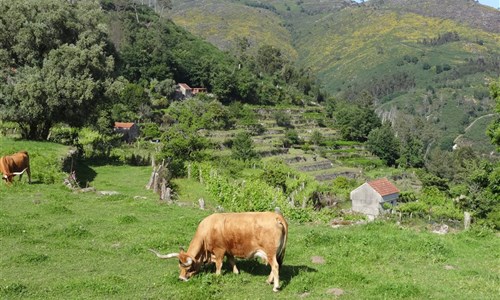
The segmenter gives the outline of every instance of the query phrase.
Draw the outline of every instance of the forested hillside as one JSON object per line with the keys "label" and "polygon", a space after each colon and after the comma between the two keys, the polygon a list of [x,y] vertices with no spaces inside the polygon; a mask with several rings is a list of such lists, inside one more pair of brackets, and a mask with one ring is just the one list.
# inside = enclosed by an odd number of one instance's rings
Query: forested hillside
{"label": "forested hillside", "polygon": [[[429,140],[436,140],[434,144],[444,149],[451,149],[454,140],[475,119],[491,112],[493,104],[488,95],[488,83],[500,75],[500,25],[500,11],[467,0],[453,1],[420,0],[416,1],[367,1],[361,4],[350,1],[266,1],[218,1],[215,6],[211,0],[200,1],[176,1],[168,14],[174,21],[223,49],[233,52],[239,40],[246,38],[255,49],[264,42],[277,47],[290,57],[297,57],[297,65],[314,73],[328,92],[336,97],[353,101],[363,96],[373,102],[380,116],[399,127],[398,119],[409,116],[423,118],[434,129],[435,137],[422,137]],[[476,146],[472,140],[461,139],[461,145]],[[265,24],[259,28],[251,28],[248,24]],[[477,147],[490,153],[492,148]]]}

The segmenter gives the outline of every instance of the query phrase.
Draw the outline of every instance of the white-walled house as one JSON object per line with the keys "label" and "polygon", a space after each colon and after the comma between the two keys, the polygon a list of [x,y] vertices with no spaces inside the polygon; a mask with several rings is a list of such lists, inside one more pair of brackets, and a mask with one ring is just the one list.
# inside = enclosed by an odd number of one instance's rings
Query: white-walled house
{"label": "white-walled house", "polygon": [[380,215],[384,211],[383,204],[388,203],[392,205],[396,204],[400,192],[398,188],[388,180],[386,178],[382,178],[365,183],[354,190],[350,194],[350,198],[352,201],[352,210],[373,217]]}

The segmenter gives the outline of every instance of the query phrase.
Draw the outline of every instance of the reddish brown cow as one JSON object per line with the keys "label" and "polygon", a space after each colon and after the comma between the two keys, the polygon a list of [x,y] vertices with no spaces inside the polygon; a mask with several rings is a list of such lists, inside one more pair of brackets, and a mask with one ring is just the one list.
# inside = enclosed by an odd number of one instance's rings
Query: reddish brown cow
{"label": "reddish brown cow", "polygon": [[197,272],[203,264],[215,262],[216,266],[216,274],[221,274],[222,262],[226,255],[234,273],[240,273],[235,263],[235,257],[248,259],[259,256],[265,263],[270,263],[271,271],[267,281],[270,285],[274,282],[273,291],[279,291],[279,270],[284,258],[288,232],[288,224],[281,214],[270,212],[246,212],[244,213],[223,213],[210,215],[200,223],[187,251],[181,249],[180,253],[161,254],[151,249],[159,258],[170,258],[177,257],[179,261],[180,274],[179,278],[185,281]]}
{"label": "reddish brown cow", "polygon": [[26,170],[30,184],[31,182],[31,176],[29,160],[29,156],[26,151],[22,151],[11,155],[5,156],[0,157],[0,171],[3,175],[2,174],[2,179],[6,181],[6,183],[12,183],[14,176],[19,175],[21,180],[23,174]]}

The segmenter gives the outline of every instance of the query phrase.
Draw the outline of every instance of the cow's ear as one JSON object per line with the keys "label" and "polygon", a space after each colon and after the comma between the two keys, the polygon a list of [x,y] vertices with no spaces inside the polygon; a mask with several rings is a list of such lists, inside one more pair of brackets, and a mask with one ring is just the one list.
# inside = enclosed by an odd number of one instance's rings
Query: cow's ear
{"label": "cow's ear", "polygon": [[185,251],[183,247],[181,246],[180,245],[179,249],[181,253],[184,253]]}
{"label": "cow's ear", "polygon": [[180,253],[179,258],[179,262],[182,266],[183,267],[188,268],[192,265],[193,261],[193,259],[188,255],[184,253]]}

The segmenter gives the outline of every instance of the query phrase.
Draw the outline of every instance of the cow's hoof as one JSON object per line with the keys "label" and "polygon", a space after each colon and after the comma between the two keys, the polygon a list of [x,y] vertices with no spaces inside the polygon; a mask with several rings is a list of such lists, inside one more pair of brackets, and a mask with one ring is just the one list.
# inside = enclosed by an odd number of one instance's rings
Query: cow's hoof
{"label": "cow's hoof", "polygon": [[273,292],[278,292],[279,291],[279,287],[273,287]]}

